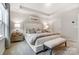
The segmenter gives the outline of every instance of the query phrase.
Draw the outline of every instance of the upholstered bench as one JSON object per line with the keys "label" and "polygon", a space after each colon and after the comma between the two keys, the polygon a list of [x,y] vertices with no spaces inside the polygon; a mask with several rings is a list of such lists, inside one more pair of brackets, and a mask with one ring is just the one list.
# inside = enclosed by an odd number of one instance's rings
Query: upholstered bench
{"label": "upholstered bench", "polygon": [[44,43],[44,49],[47,47],[50,51],[50,55],[52,55],[53,49],[54,48],[57,46],[63,44],[64,42],[66,47],[67,45],[67,40],[63,38],[57,38],[52,40],[51,40]]}

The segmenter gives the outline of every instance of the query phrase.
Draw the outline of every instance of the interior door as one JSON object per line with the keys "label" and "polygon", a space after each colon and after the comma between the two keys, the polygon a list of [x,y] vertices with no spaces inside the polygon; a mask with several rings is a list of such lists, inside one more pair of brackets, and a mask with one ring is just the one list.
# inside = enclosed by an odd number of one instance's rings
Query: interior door
{"label": "interior door", "polygon": [[73,38],[75,42],[78,38],[78,16],[76,15],[77,16],[73,16],[72,24],[73,28]]}
{"label": "interior door", "polygon": [[61,30],[62,34],[71,40],[75,41],[77,38],[77,19],[78,19],[77,15],[75,15],[71,13],[72,14],[68,14],[63,17],[62,16],[61,25],[62,29]]}

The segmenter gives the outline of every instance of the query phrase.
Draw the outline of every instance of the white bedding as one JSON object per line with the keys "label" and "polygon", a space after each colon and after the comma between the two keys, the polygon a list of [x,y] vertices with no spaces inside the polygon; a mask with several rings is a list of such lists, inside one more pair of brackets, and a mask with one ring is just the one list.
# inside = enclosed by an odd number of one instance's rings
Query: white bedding
{"label": "white bedding", "polygon": [[61,36],[59,35],[54,35],[51,33],[43,33],[39,34],[26,34],[26,36],[30,44],[35,45],[43,44],[44,42],[55,38]]}
{"label": "white bedding", "polygon": [[42,44],[47,41],[52,40],[56,38],[60,37],[60,35],[53,35],[49,36],[43,37],[37,39],[35,43],[35,45],[39,45]]}
{"label": "white bedding", "polygon": [[49,35],[52,33],[44,33],[40,34],[26,34],[25,37],[26,40],[29,45],[33,50],[36,54],[38,52],[42,50],[43,50],[43,43],[50,40],[60,37],[60,35]]}

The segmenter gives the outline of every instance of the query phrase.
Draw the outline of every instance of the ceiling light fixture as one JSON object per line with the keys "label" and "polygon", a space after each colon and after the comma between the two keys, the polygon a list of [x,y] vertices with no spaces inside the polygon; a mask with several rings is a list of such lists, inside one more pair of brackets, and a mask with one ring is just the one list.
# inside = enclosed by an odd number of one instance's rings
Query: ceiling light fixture
{"label": "ceiling light fixture", "polygon": [[45,3],[46,6],[51,6],[51,3]]}

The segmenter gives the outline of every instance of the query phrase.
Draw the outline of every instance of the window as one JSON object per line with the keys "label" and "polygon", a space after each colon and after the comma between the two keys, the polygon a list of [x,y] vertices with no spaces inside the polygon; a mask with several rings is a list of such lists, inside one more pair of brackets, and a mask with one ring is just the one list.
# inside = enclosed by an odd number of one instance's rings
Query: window
{"label": "window", "polygon": [[3,13],[4,11],[1,4],[0,5],[0,36],[4,36],[4,26],[3,17]]}

